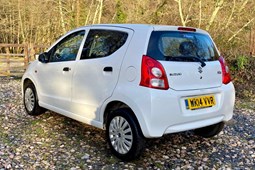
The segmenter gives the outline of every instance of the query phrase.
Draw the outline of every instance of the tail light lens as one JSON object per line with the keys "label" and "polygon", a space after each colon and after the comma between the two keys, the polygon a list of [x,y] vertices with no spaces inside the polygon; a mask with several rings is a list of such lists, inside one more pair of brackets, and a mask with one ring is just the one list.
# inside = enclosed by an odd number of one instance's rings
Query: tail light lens
{"label": "tail light lens", "polygon": [[220,55],[219,61],[221,65],[222,71],[222,83],[225,84],[229,84],[227,83],[231,82],[231,78],[228,66],[227,65],[224,58],[221,56]]}
{"label": "tail light lens", "polygon": [[141,79],[140,86],[143,86],[151,88],[166,90],[169,88],[167,77],[164,69],[162,65],[158,61],[153,59],[148,56],[144,55],[142,59],[141,72]]}

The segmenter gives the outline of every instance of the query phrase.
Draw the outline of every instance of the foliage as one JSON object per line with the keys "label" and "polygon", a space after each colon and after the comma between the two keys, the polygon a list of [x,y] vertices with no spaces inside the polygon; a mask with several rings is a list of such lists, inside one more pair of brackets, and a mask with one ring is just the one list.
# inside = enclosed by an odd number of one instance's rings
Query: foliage
{"label": "foliage", "polygon": [[255,66],[254,68],[255,62],[255,58],[250,56],[249,56],[242,55],[235,58],[234,57],[230,57],[233,59],[229,60],[229,63],[231,66],[232,79],[236,88],[237,96],[242,98],[246,98],[252,101],[255,101],[255,75],[254,77],[255,70]]}
{"label": "foliage", "polygon": [[116,6],[116,20],[115,18],[116,23],[125,23],[127,16],[123,10],[122,9],[121,2],[122,1],[118,0]]}
{"label": "foliage", "polygon": [[254,73],[254,66],[248,56],[255,54],[255,0],[198,0],[134,0],[42,0],[0,0],[0,43],[18,43],[45,44],[49,45],[66,32],[74,28],[85,25],[100,23],[139,23],[188,26],[200,28],[208,31],[215,41],[220,51],[231,64],[231,68],[234,74],[234,80],[237,84],[244,83],[248,80],[254,82],[251,73]]}
{"label": "foliage", "polygon": [[251,34],[254,28],[255,14],[255,1],[251,0],[235,0],[231,1],[223,0],[196,0],[192,1],[186,0],[158,0],[154,1],[148,0],[93,0],[40,0],[36,1],[32,0],[0,0],[0,14],[1,18],[0,23],[0,43],[25,43],[48,44],[52,43],[61,35],[67,31],[79,26],[98,23],[141,23],[154,24],[177,25],[182,25],[202,28],[208,30],[219,46],[221,51],[238,51],[245,48],[247,53],[254,48],[254,36]]}
{"label": "foliage", "polygon": [[238,55],[237,62],[237,66],[238,70],[244,70],[246,65],[248,64],[248,57],[243,55],[239,56]]}

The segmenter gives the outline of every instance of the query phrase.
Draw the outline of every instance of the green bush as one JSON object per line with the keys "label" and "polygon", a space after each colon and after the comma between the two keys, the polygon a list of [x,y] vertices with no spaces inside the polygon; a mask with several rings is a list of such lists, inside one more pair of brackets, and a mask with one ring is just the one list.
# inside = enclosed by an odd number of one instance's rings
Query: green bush
{"label": "green bush", "polygon": [[230,60],[228,60],[232,76],[232,80],[234,84],[236,89],[236,93],[237,97],[250,99],[251,101],[255,100],[255,75],[254,77],[255,71],[255,57],[243,55],[238,55],[240,56],[234,57],[235,56],[230,57],[229,56]]}
{"label": "green bush", "polygon": [[246,66],[248,63],[248,57],[243,55],[239,56],[237,58],[237,69],[240,70],[244,70]]}

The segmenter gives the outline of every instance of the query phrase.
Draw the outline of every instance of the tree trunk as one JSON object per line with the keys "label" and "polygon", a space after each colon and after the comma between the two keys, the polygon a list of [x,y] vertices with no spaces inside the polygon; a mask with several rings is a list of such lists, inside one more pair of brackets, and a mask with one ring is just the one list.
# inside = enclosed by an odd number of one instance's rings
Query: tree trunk
{"label": "tree trunk", "polygon": [[206,29],[208,32],[210,28],[216,17],[218,12],[221,8],[224,2],[224,0],[217,0],[215,9],[214,10],[212,14],[209,22],[207,26],[206,25]]}
{"label": "tree trunk", "polygon": [[58,2],[59,8],[60,18],[61,26],[64,34],[65,32],[66,34],[66,31],[64,17],[62,3],[62,1],[60,0]]}
{"label": "tree trunk", "polygon": [[19,29],[20,28],[19,32],[21,33],[23,43],[25,40],[26,42],[25,37],[24,29],[21,13],[20,0],[18,0],[18,13],[19,23],[18,21],[19,25]]}

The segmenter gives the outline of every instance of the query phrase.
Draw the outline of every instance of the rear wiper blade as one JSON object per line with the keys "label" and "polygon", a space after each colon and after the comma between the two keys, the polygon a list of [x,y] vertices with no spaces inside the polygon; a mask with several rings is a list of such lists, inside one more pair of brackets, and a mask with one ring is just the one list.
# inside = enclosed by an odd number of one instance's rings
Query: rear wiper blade
{"label": "rear wiper blade", "polygon": [[201,67],[207,66],[206,65],[206,64],[203,60],[198,57],[194,56],[187,56],[187,58],[191,58],[196,60],[200,62],[201,63]]}
{"label": "rear wiper blade", "polygon": [[170,59],[176,61],[182,61],[184,59],[192,59],[200,62],[202,67],[206,66],[206,64],[203,60],[198,57],[194,56],[180,56],[176,57],[170,56],[164,56],[165,58]]}

